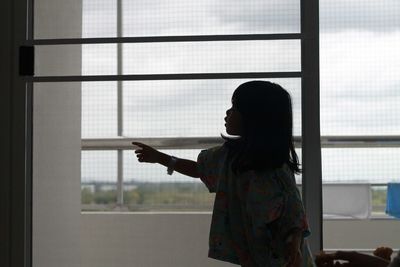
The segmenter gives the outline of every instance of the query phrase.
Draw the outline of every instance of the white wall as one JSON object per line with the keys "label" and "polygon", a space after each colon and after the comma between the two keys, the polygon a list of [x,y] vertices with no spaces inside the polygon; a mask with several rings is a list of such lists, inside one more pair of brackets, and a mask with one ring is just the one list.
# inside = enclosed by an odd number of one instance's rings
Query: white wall
{"label": "white wall", "polygon": [[370,220],[330,220],[324,221],[324,248],[336,249],[338,248],[345,249],[374,249],[381,246],[385,246],[400,249],[400,220],[392,220],[372,219]]}
{"label": "white wall", "polygon": [[93,214],[82,214],[81,246],[82,250],[82,266],[89,267],[123,267],[127,266],[142,267],[202,267],[211,266],[215,267],[232,266],[234,265],[207,258],[209,228],[211,220],[211,214],[145,214],[141,213]]}
{"label": "white wall", "polygon": [[34,122],[33,145],[33,225],[32,233],[33,243],[33,267],[53,266],[62,267],[80,266],[80,243],[79,239],[80,229],[80,88],[76,88],[68,84],[41,84],[34,87]]}
{"label": "white wall", "polygon": [[[70,267],[81,266],[80,253],[80,172],[81,118],[81,92],[79,83],[45,83],[34,85],[33,136],[33,208],[32,249],[33,267]],[[77,36],[81,36],[81,1],[75,0],[35,0],[35,37],[40,38],[55,38]],[[76,47],[67,54],[61,54],[54,46],[51,53],[44,50],[37,49],[35,70],[39,69],[43,75],[51,75],[55,71],[59,73],[80,70],[81,66],[81,47]],[[54,62],[56,53],[61,61]]]}
{"label": "white wall", "polygon": [[[133,213],[97,214],[83,213],[82,218],[81,242],[82,252],[82,266],[89,267],[123,267],[127,266],[150,267],[156,266],[169,267],[201,267],[234,266],[234,265],[207,258],[209,225],[211,221],[211,214],[137,214]],[[360,248],[375,248],[379,246],[389,246],[395,248],[400,248],[400,222],[392,220],[333,220],[324,222],[324,248],[347,248],[354,249],[353,244],[364,244]]]}

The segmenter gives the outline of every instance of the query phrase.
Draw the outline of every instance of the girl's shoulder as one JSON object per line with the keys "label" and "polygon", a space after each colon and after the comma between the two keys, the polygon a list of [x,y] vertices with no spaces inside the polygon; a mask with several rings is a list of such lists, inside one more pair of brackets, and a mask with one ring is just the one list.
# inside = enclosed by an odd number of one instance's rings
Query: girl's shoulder
{"label": "girl's shoulder", "polygon": [[213,147],[201,150],[200,153],[202,155],[210,157],[215,157],[217,158],[222,156],[226,154],[228,151],[227,147],[226,147],[223,145],[218,145]]}
{"label": "girl's shoulder", "polygon": [[201,150],[197,158],[197,162],[200,164],[211,165],[217,164],[223,161],[228,152],[226,148],[222,145],[218,146],[217,146],[206,149]]}
{"label": "girl's shoulder", "polygon": [[228,151],[228,147],[225,145],[220,145],[212,147],[208,149],[206,149],[206,150],[216,153],[223,153]]}

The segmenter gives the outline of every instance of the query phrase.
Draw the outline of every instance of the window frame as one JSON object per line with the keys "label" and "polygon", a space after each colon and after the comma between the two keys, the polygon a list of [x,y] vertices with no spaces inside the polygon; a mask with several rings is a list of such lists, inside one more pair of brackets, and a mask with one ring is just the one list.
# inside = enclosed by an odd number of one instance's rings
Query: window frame
{"label": "window frame", "polygon": [[[98,38],[52,39],[34,39],[30,35],[23,44],[34,46],[45,45],[118,43],[118,70],[116,75],[82,76],[42,76],[26,77],[22,80],[28,84],[39,82],[73,82],[96,81],[118,81],[118,134],[122,133],[122,81],[133,80],[160,80],[203,79],[229,79],[242,78],[246,79],[263,78],[301,78],[302,88],[301,96],[302,116],[302,161],[303,172],[302,181],[303,199],[313,234],[309,239],[312,251],[316,252],[322,249],[322,192],[321,155],[319,111],[319,0],[300,0],[301,33],[289,34],[255,34],[221,35],[170,36],[154,37],[132,37]],[[237,73],[210,73],[188,74],[161,74],[139,75],[122,75],[122,43],[172,42],[232,41],[259,40],[288,40],[286,39],[301,40],[301,72],[259,72]],[[123,203],[122,172],[122,150],[118,148],[118,189],[120,193],[118,197],[118,203]],[[117,0],[118,35],[121,36],[121,28],[122,0]],[[28,101],[28,106],[32,108],[32,103]],[[32,15],[32,7],[28,13]],[[307,87],[307,92],[303,89]]]}

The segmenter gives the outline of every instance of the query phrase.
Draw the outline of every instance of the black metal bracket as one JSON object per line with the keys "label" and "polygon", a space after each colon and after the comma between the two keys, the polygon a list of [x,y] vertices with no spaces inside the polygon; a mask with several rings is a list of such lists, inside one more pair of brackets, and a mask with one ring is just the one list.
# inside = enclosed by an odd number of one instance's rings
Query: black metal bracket
{"label": "black metal bracket", "polygon": [[34,74],[34,46],[20,46],[19,51],[19,75],[22,76],[33,76]]}

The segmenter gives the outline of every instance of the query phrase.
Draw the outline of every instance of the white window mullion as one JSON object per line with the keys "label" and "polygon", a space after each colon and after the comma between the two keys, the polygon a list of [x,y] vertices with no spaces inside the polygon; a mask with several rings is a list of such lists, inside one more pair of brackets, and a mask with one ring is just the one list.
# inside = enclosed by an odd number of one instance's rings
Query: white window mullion
{"label": "white window mullion", "polygon": [[[117,159],[118,162],[117,167],[117,208],[122,208],[123,204],[123,159],[123,150],[118,150]],[[123,136],[123,87],[122,89],[123,84],[123,80],[118,80],[117,83],[117,136]],[[122,37],[122,0],[117,0],[117,37]],[[123,68],[122,43],[117,43],[117,75],[123,75]]]}

